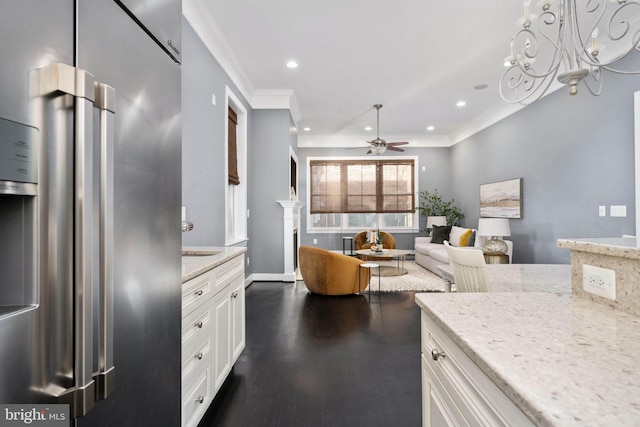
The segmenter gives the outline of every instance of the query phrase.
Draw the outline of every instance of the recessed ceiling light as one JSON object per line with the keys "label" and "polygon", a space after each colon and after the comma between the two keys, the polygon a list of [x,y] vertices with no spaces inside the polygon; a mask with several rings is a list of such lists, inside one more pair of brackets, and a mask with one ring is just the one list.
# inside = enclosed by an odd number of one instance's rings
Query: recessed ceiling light
{"label": "recessed ceiling light", "polygon": [[298,63],[292,60],[290,61],[288,61],[286,65],[289,68],[294,69],[298,67]]}
{"label": "recessed ceiling light", "polygon": [[436,128],[433,126],[428,126],[427,129],[428,131],[432,131]]}
{"label": "recessed ceiling light", "polygon": [[302,129],[306,132],[307,132],[311,130],[311,128],[307,127],[306,127]]}
{"label": "recessed ceiling light", "polygon": [[459,107],[463,107],[466,106],[466,102],[462,100],[460,101],[458,101],[456,105]]}
{"label": "recessed ceiling light", "polygon": [[479,84],[474,87],[475,90],[483,90],[489,87],[488,86],[487,84]]}
{"label": "recessed ceiling light", "polygon": [[363,129],[366,131],[371,131],[372,129],[372,127],[371,126],[367,126]]}

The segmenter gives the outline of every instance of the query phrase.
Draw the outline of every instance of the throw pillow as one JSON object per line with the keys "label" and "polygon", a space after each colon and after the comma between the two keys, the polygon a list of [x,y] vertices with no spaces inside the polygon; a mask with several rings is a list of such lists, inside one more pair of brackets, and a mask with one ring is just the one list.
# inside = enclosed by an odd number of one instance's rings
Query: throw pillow
{"label": "throw pillow", "polygon": [[443,244],[445,240],[449,240],[449,235],[451,230],[451,226],[434,226],[432,232],[432,238],[431,243]]}
{"label": "throw pillow", "polygon": [[475,245],[476,235],[476,231],[474,230],[472,230],[472,232],[468,240],[467,245],[468,246],[470,247]]}
{"label": "throw pillow", "polygon": [[457,226],[452,226],[451,229],[449,239],[448,238],[449,242],[452,246],[462,246],[464,245],[460,244],[460,240],[462,236],[467,230],[468,229]]}
{"label": "throw pillow", "polygon": [[467,229],[460,237],[459,241],[459,245],[460,247],[464,247],[469,246],[469,240],[473,233],[473,229]]}

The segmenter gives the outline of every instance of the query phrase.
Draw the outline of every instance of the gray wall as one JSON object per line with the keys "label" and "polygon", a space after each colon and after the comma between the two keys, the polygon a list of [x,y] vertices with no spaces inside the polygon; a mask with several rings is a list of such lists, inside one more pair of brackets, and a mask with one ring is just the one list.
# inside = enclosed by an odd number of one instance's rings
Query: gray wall
{"label": "gray wall", "polygon": [[[451,166],[451,150],[447,148],[406,148],[404,153],[385,153],[384,157],[403,156],[418,156],[418,191],[427,190],[431,191],[435,189],[446,198],[452,198]],[[305,148],[298,148],[299,164],[299,199],[305,203],[302,212],[302,228],[301,245],[315,246],[331,250],[342,250],[342,236],[352,236],[356,234],[351,231],[337,234],[307,233],[307,215],[308,211],[307,200],[307,157],[337,157],[362,156],[366,153],[366,149],[360,150]],[[423,233],[393,233],[398,248],[413,248],[413,238]],[[420,217],[420,228],[424,228],[425,219]],[[317,244],[313,245],[313,239],[317,239]],[[422,171],[424,165],[427,170]]]}
{"label": "gray wall", "polygon": [[[251,123],[251,109],[238,90],[193,30],[187,21],[183,18],[183,47],[182,84],[183,126],[182,136],[183,140],[182,161],[183,178],[182,203],[187,208],[187,220],[194,222],[194,231],[183,233],[183,246],[207,245],[222,246],[225,242],[225,188],[227,180],[225,174],[225,125],[227,118],[225,107],[225,85],[229,86],[240,99],[248,112],[248,123]],[[212,94],[216,95],[217,105],[213,106],[211,102]]]}
{"label": "gray wall", "polygon": [[[603,92],[600,97],[591,96],[583,86],[577,96],[569,96],[566,90],[556,92],[500,122],[452,147],[452,168],[453,194],[461,203],[469,225],[476,225],[479,214],[479,184],[523,177],[523,218],[510,220],[514,247],[514,263],[569,263],[569,251],[555,247],[558,238],[614,237],[635,232],[633,91],[640,90],[640,76],[619,76],[606,73]],[[607,205],[607,216],[611,204],[628,206],[626,218],[598,217],[598,205]]]}
{"label": "gray wall", "polygon": [[[446,198],[454,198],[465,215],[463,226],[476,227],[479,214],[479,184],[523,177],[523,218],[511,221],[515,263],[568,263],[569,253],[556,247],[557,238],[588,237],[609,237],[635,233],[633,118],[633,92],[640,90],[640,76],[619,76],[606,73],[603,95],[594,98],[582,87],[579,96],[571,97],[563,90],[549,96],[458,144],[451,148],[407,148],[404,155],[417,155],[419,159],[419,191],[437,189]],[[250,264],[246,273],[282,274],[283,270],[283,211],[277,201],[289,199],[289,145],[296,149],[297,137],[289,110],[252,110],[231,81],[185,20],[183,24],[183,203],[187,208],[187,218],[195,223],[195,231],[183,234],[183,245],[224,245],[224,121],[224,88],[226,84],[240,97],[248,112],[248,207],[252,213],[248,223]],[[310,156],[362,156],[356,150],[299,148],[298,152],[299,199],[306,203],[306,159]],[[313,245],[313,239],[317,237],[319,247],[338,250],[342,247],[342,234],[306,234],[307,205],[302,209],[301,245]],[[598,217],[598,206],[627,205],[627,218]],[[415,233],[395,234],[399,247],[412,247]],[[218,106],[211,106],[211,93],[217,94]],[[635,58],[632,67],[640,68],[640,58]]]}
{"label": "gray wall", "polygon": [[252,227],[250,236],[250,246],[255,256],[251,258],[252,271],[256,273],[273,274],[282,274],[284,263],[283,249],[284,239],[283,207],[276,201],[289,200],[290,196],[289,175],[290,156],[289,146],[296,150],[297,142],[297,134],[289,110],[253,110],[252,121],[249,130],[249,138],[250,210],[250,220]]}

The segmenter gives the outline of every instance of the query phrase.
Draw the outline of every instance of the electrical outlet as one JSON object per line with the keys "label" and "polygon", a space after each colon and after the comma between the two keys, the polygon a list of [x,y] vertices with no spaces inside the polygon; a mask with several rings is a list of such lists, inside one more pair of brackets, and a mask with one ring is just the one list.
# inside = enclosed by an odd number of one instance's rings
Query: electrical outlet
{"label": "electrical outlet", "polygon": [[599,205],[599,216],[601,217],[605,217],[606,215],[606,206]]}
{"label": "electrical outlet", "polygon": [[248,256],[246,259],[246,265],[249,266],[250,264],[250,259]]}
{"label": "electrical outlet", "polygon": [[316,245],[317,243],[317,239],[313,239],[313,244]]}
{"label": "electrical outlet", "polygon": [[584,263],[582,267],[583,279],[583,290],[592,294],[613,300],[616,300],[616,294],[615,271],[613,270],[592,266]]}

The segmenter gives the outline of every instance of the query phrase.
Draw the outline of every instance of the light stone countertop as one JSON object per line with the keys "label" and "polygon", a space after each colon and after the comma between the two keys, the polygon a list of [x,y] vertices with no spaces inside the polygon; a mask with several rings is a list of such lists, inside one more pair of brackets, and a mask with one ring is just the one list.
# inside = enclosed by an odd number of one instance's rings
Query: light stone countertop
{"label": "light stone countertop", "polygon": [[[182,252],[182,283],[200,275],[231,259],[248,251],[246,247],[210,247],[183,247]],[[213,252],[218,252],[212,255],[202,255]]]}
{"label": "light stone countertop", "polygon": [[512,401],[539,426],[640,426],[640,318],[622,312],[566,293],[534,292],[491,292],[487,293],[430,293],[416,294],[416,302]]}
{"label": "light stone countertop", "polygon": [[557,239],[557,246],[561,248],[617,257],[636,259],[640,259],[640,239],[634,238],[584,238],[582,239]]}
{"label": "light stone countertop", "polygon": [[[570,294],[572,290],[571,277],[571,266],[568,264],[486,264],[487,274],[490,285],[490,292],[542,292],[565,293]],[[450,265],[442,265],[438,267],[441,271],[446,272],[452,281],[453,279],[453,267]]]}

